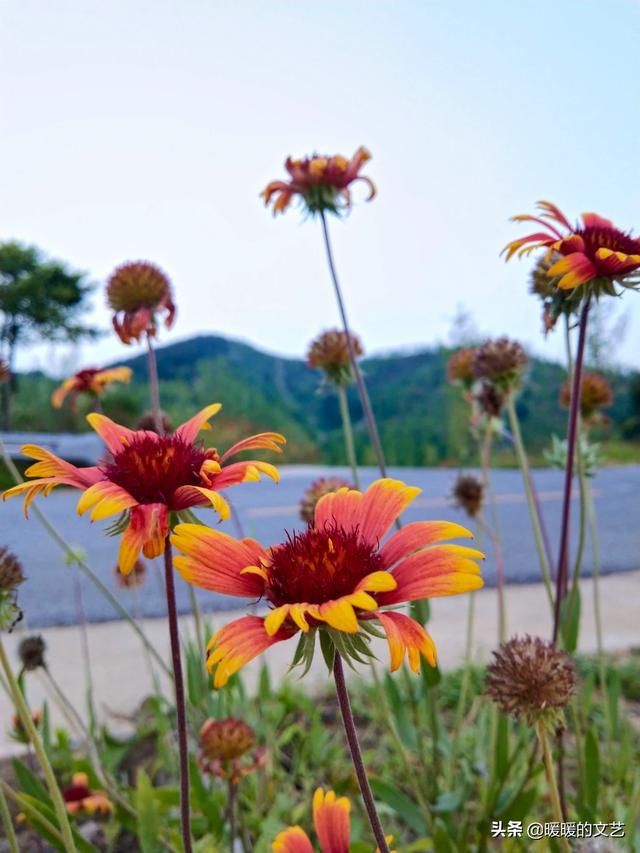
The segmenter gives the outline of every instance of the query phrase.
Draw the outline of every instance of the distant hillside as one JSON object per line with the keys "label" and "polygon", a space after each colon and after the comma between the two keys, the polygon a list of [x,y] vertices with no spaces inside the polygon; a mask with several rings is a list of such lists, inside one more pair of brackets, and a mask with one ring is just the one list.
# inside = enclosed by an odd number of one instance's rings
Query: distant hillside
{"label": "distant hillside", "polygon": [[[200,336],[157,349],[163,406],[175,425],[190,416],[197,408],[215,400],[225,405],[215,420],[215,443],[222,448],[243,435],[262,430],[282,431],[288,438],[286,461],[344,463],[344,457],[337,400],[331,389],[323,385],[320,376],[301,360],[270,355],[248,345],[217,336]],[[442,348],[364,359],[363,366],[388,462],[400,465],[431,465],[464,461],[468,444],[466,409],[457,392],[445,383],[445,366],[451,350]],[[558,406],[558,391],[565,375],[560,365],[532,358],[527,381],[518,402],[525,437],[534,451],[548,444],[551,433],[564,434],[567,414]],[[40,374],[21,376],[15,410],[14,429],[82,430],[87,428],[81,412],[53,411],[47,401],[55,382]],[[145,355],[118,362],[130,365],[135,375],[131,386],[115,386],[105,399],[105,409],[110,416],[132,426],[148,406]],[[615,402],[609,413],[612,422],[603,435],[617,439],[624,435],[635,414],[630,376],[616,373],[607,375],[615,390]],[[350,389],[349,395],[359,457],[363,463],[374,463],[355,389]]]}

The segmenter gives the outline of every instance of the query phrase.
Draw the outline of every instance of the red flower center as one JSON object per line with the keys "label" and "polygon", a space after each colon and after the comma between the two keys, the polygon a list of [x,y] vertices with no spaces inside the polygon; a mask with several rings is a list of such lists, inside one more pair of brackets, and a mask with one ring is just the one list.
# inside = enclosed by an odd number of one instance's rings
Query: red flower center
{"label": "red flower center", "polygon": [[268,580],[265,595],[276,606],[294,603],[320,604],[353,593],[359,581],[369,574],[382,569],[382,563],[378,550],[360,541],[357,530],[346,531],[335,523],[319,530],[309,526],[305,532],[288,536],[288,541],[274,549],[268,571]]}
{"label": "red flower center", "polygon": [[585,248],[585,254],[593,260],[598,249],[605,248],[615,252],[619,251],[628,254],[636,254],[640,253],[640,241],[633,238],[628,234],[621,231],[616,228],[590,226],[583,229],[577,229],[575,233],[579,235],[584,242]]}
{"label": "red flower center", "polygon": [[201,485],[200,470],[203,463],[208,459],[219,460],[217,451],[186,442],[178,436],[152,435],[140,432],[114,456],[113,461],[103,465],[101,469],[107,478],[124,489],[141,504],[162,503],[171,508],[174,493],[180,486],[191,485]]}
{"label": "red flower center", "polygon": [[91,390],[91,385],[94,378],[97,373],[100,372],[98,368],[89,368],[82,370],[75,374],[76,386],[76,390],[85,391]]}
{"label": "red flower center", "polygon": [[63,797],[65,802],[79,802],[87,798],[91,795],[91,792],[87,786],[83,785],[72,784],[63,790]]}

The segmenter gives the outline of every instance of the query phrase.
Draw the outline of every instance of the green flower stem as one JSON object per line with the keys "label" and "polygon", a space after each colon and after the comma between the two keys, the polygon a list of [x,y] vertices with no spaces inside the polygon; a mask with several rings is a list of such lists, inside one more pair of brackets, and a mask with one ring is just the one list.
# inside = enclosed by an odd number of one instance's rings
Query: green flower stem
{"label": "green flower stem", "polygon": [[4,790],[0,786],[0,815],[4,827],[7,840],[9,847],[10,853],[19,853],[19,850],[12,819],[5,796]]}
{"label": "green flower stem", "polygon": [[149,380],[152,413],[157,433],[163,435],[164,431],[160,406],[159,379],[157,367],[157,361],[151,336],[147,333],[148,378]]}
{"label": "green flower stem", "polygon": [[56,815],[65,849],[69,853],[76,853],[76,847],[73,837],[64,801],[52,768],[41,740],[32,719],[31,713],[13,673],[3,644],[0,639],[0,663],[9,687],[12,700],[24,729],[33,747],[42,770],[49,790]]}
{"label": "green flower stem", "polygon": [[[548,742],[548,737],[542,721],[536,721],[536,732],[542,749],[543,757],[543,763],[550,795],[552,811],[554,820],[560,823],[564,822],[563,811],[561,805],[559,792],[555,774],[553,762]],[[559,845],[565,853],[570,853],[570,847],[566,838],[563,837],[559,839]]]}
{"label": "green flower stem", "polygon": [[346,735],[360,789],[371,827],[380,853],[390,853],[384,832],[377,811],[364,764],[345,680],[344,670],[339,652],[336,649],[333,669],[338,701],[341,712]]}
{"label": "green flower stem", "polygon": [[492,518],[492,526],[487,525],[482,518],[478,516],[478,523],[489,537],[494,549],[496,564],[498,607],[498,642],[505,642],[507,633],[506,610],[505,583],[506,582],[504,561],[500,539],[498,533],[498,521],[496,501],[490,478],[492,439],[492,431],[491,420],[487,419],[486,429],[481,448],[482,481],[486,490],[489,495]]}
{"label": "green flower stem", "polygon": [[449,781],[453,783],[460,738],[471,678],[472,656],[476,597],[474,591],[469,594],[467,617],[464,663],[464,667],[460,690],[454,721],[451,739],[451,750],[447,775]]}
{"label": "green flower stem", "polygon": [[383,451],[375,418],[362,372],[358,362],[354,347],[343,298],[335,266],[325,213],[321,209],[320,217],[328,263],[348,348],[351,364],[368,429],[381,477],[387,477],[386,465]]}
{"label": "green flower stem", "polygon": [[[61,843],[64,843],[64,839],[57,827],[53,824],[34,806],[29,801],[24,799],[5,782],[0,779],[0,790],[14,802],[22,811],[28,815],[31,821],[35,824],[40,824],[43,829]],[[64,848],[67,850],[77,848]]]}
{"label": "green flower stem", "polygon": [[341,415],[346,456],[351,470],[353,481],[356,489],[360,489],[360,480],[358,471],[352,425],[349,411],[347,395],[345,386],[339,382],[337,389]]}
{"label": "green flower stem", "polygon": [[[122,619],[128,622],[131,627],[165,673],[170,676],[172,672],[149,641],[141,628],[110,590],[93,571],[82,557],[78,555],[65,539],[49,521],[35,501],[30,507],[46,531],[72,561],[91,581],[107,600]],[[24,481],[0,439],[0,455],[17,485]]]}
{"label": "green flower stem", "polygon": [[531,524],[546,591],[550,605],[553,612],[553,591],[551,581],[551,574],[544,543],[541,522],[533,491],[531,473],[523,441],[513,393],[507,397],[507,409],[517,457],[523,478]]}
{"label": "green flower stem", "polygon": [[229,847],[230,853],[234,853],[235,849],[236,827],[236,804],[237,784],[234,780],[231,768],[229,768],[228,791],[228,812],[229,834]]}

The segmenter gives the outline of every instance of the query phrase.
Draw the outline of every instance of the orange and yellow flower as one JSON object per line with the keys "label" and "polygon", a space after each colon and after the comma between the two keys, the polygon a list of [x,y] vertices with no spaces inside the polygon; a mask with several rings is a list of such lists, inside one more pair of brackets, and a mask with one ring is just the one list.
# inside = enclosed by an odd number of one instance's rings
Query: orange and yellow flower
{"label": "orange and yellow flower", "polygon": [[25,515],[32,500],[41,492],[46,496],[58,485],[72,486],[83,491],[77,507],[79,515],[91,510],[90,519],[95,522],[124,512],[124,521],[116,525],[123,532],[118,561],[121,573],[132,572],[141,550],[148,559],[163,554],[171,522],[170,514],[178,514],[192,507],[212,506],[224,520],[230,516],[229,506],[219,492],[227,487],[246,481],[257,481],[262,473],[276,481],[279,477],[276,466],[263,461],[249,460],[226,464],[232,456],[242,451],[264,449],[279,452],[285,437],[277,433],[261,433],[239,441],[220,456],[215,448],[206,448],[196,439],[200,431],[210,427],[208,422],[222,407],[216,403],[206,407],[170,435],[159,435],[153,431],[134,430],[118,425],[102,414],[92,413],[86,418],[106,444],[110,457],[93,467],[79,468],[36,445],[24,445],[21,452],[37,461],[26,470],[27,476],[37,478],[9,489],[3,494],[3,499],[20,494],[25,494]]}
{"label": "orange and yellow flower", "polygon": [[104,791],[90,789],[87,773],[79,772],[72,775],[72,784],[61,790],[68,814],[74,814],[85,813],[89,815],[110,815],[114,810],[114,806]]}
{"label": "orange and yellow flower", "polygon": [[[313,799],[313,822],[319,846],[319,853],[350,853],[350,800],[345,797],[338,797],[331,789],[325,793],[322,788],[316,788]],[[314,853],[314,847],[307,833],[299,826],[291,826],[276,837],[272,844],[272,853]],[[387,836],[387,842],[391,843],[393,837]]]}
{"label": "orange and yellow flower", "polygon": [[367,161],[371,159],[371,153],[361,145],[350,160],[340,155],[328,156],[315,155],[296,160],[288,157],[284,165],[290,176],[289,181],[277,180],[270,182],[261,194],[267,207],[273,201],[273,214],[284,213],[296,195],[302,199],[309,212],[316,213],[327,211],[338,213],[351,206],[351,198],[350,185],[357,181],[363,181],[369,188],[368,202],[376,196],[376,188],[371,179],[359,173]]}
{"label": "orange and yellow flower", "polygon": [[612,222],[594,213],[582,213],[582,221],[574,227],[556,206],[546,201],[541,201],[537,203],[541,211],[539,216],[521,215],[513,217],[514,222],[533,222],[545,229],[510,242],[503,251],[508,261],[515,253],[521,256],[540,248],[545,248],[549,257],[556,253],[563,256],[549,267],[547,274],[550,278],[558,278],[557,286],[564,290],[570,290],[597,279],[610,287],[613,282],[628,286],[627,277],[640,268],[640,240],[614,226]]}
{"label": "orange and yellow flower", "polygon": [[232,622],[217,633],[209,643],[208,670],[215,670],[214,687],[223,686],[231,675],[270,646],[300,633],[312,638],[316,629],[326,630],[338,643],[361,642],[379,630],[369,623],[377,620],[388,640],[392,671],[400,667],[407,652],[411,668],[418,672],[421,656],[435,666],[435,645],[421,624],[404,614],[384,608],[429,597],[461,593],[482,587],[477,560],[484,558],[480,551],[442,540],[473,535],[456,523],[437,521],[412,522],[381,544],[394,522],[421,490],[392,479],[379,479],[364,492],[343,488],[322,497],[316,505],[314,519],[304,532],[288,536],[287,541],[267,549],[252,539],[236,540],[227,534],[195,524],[178,524],[171,541],[182,555],[174,557],[175,568],[188,583],[223,594],[266,600],[272,608],[267,616],[248,615]]}
{"label": "orange and yellow flower", "polygon": [[131,368],[123,366],[103,369],[93,368],[85,368],[67,379],[54,391],[51,397],[51,403],[54,408],[59,409],[68,395],[70,395],[71,407],[75,408],[77,394],[86,393],[98,398],[109,384],[116,382],[129,383],[132,375]]}

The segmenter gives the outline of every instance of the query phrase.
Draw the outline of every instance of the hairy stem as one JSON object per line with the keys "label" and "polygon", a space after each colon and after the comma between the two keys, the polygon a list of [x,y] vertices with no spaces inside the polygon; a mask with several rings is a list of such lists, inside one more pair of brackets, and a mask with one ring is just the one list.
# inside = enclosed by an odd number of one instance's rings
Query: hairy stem
{"label": "hairy stem", "polygon": [[[564,820],[562,807],[551,754],[546,731],[542,722],[538,721],[536,724],[536,732],[542,749],[543,757],[543,763],[550,795],[553,816],[555,821],[562,823]],[[559,841],[559,845],[565,853],[570,853],[570,847],[566,838],[562,837]]]}
{"label": "hairy stem", "polygon": [[4,827],[7,840],[9,847],[10,853],[19,853],[19,850],[17,840],[13,826],[13,823],[4,792],[2,788],[0,788],[0,815]]}
{"label": "hairy stem", "polygon": [[551,608],[553,609],[553,594],[550,571],[550,563],[548,562],[543,533],[539,503],[535,500],[531,473],[523,441],[515,404],[514,396],[511,392],[507,399],[507,406],[510,424],[519,465],[521,469],[533,533],[545,587]]}
{"label": "hairy stem", "polygon": [[582,372],[586,340],[586,334],[591,295],[587,295],[583,306],[580,319],[578,343],[575,362],[573,370],[572,385],[567,442],[567,454],[562,512],[561,533],[557,568],[553,634],[553,643],[557,642],[560,627],[561,609],[562,602],[567,592],[568,584],[568,566],[570,523],[570,515],[575,452],[580,404]]}
{"label": "hairy stem", "polygon": [[344,301],[335,266],[325,213],[321,210],[320,217],[328,263],[348,348],[351,364],[368,429],[380,473],[383,478],[387,476],[385,459],[375,418],[362,372],[357,359],[345,308]]}
{"label": "hairy stem", "polygon": [[344,671],[340,655],[336,649],[333,667],[337,696],[354,767],[369,820],[380,853],[390,853],[386,838],[376,808],[363,760],[345,680]]}
{"label": "hairy stem", "polygon": [[192,847],[190,823],[189,774],[185,695],[178,628],[178,624],[171,544],[167,536],[164,553],[165,579],[167,594],[167,606],[176,703],[180,773],[180,799],[181,827],[184,849],[184,853],[192,853]]}
{"label": "hairy stem", "polygon": [[11,697],[23,727],[35,752],[43,773],[49,790],[65,849],[69,853],[75,853],[76,849],[64,801],[49,760],[32,718],[31,712],[13,673],[3,644],[0,639],[0,663],[10,690]]}
{"label": "hairy stem", "polygon": [[155,425],[156,431],[159,435],[164,434],[164,431],[160,406],[159,380],[157,366],[157,361],[151,336],[147,333],[148,377],[149,381],[151,401],[152,414]]}
{"label": "hairy stem", "polygon": [[344,385],[338,383],[337,388],[339,401],[346,455],[351,471],[354,485],[358,490],[360,487],[360,482],[357,463],[352,425],[349,410],[346,389]]}

